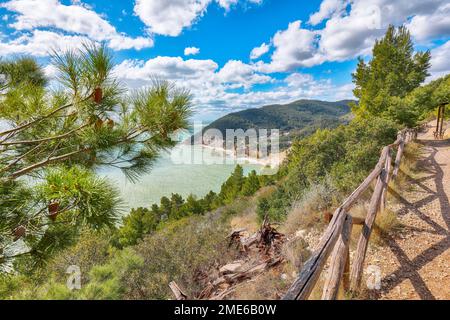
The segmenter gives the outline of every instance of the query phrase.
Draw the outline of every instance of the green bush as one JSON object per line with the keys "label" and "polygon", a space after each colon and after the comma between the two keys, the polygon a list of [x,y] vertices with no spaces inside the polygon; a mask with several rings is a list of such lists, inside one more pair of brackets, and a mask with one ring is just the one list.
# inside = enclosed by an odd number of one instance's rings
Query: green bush
{"label": "green bush", "polygon": [[330,183],[337,192],[346,193],[353,191],[364,179],[375,166],[378,161],[382,148],[395,140],[400,127],[391,120],[380,118],[363,119],[357,118],[348,125],[339,127],[333,130],[320,130],[310,137],[297,141],[293,146],[288,158],[287,169],[288,173],[285,179],[274,194],[259,201],[257,212],[260,219],[267,214],[272,220],[283,221],[294,202],[301,198],[304,193],[313,185],[321,185],[328,179]]}

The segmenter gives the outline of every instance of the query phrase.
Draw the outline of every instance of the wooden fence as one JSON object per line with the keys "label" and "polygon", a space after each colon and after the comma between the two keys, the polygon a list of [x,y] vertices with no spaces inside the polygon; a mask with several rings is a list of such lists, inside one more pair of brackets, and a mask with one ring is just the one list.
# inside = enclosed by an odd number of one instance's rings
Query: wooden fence
{"label": "wooden fence", "polygon": [[[329,257],[331,254],[329,273],[324,285],[322,297],[323,301],[336,299],[342,281],[345,292],[359,293],[363,272],[364,262],[372,229],[378,212],[383,211],[386,205],[387,190],[389,182],[397,177],[405,145],[417,138],[417,134],[420,128],[415,129],[406,129],[399,132],[397,140],[392,144],[383,148],[379,161],[375,168],[364,181],[342,204],[334,213],[330,223],[323,235],[316,250],[305,264],[296,280],[285,295],[283,300],[307,300],[318,280]],[[347,213],[376,179],[376,183],[365,220],[353,218]],[[350,270],[349,242],[353,224],[363,224],[352,265]],[[392,156],[395,150],[397,151],[392,169]]]}

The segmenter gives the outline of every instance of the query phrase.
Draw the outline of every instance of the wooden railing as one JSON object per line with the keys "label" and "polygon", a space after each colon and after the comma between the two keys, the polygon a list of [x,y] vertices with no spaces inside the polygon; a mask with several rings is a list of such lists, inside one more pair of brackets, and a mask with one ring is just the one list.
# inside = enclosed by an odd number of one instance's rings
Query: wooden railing
{"label": "wooden railing", "polygon": [[[383,148],[380,159],[374,169],[362,183],[342,204],[335,212],[315,251],[305,264],[296,280],[285,295],[283,300],[307,300],[317,282],[328,259],[331,254],[329,273],[324,285],[322,297],[323,301],[336,299],[342,281],[345,292],[359,292],[363,271],[364,262],[372,229],[378,212],[383,211],[386,205],[387,190],[389,182],[397,177],[405,145],[417,138],[417,134],[421,127],[414,129],[406,129],[399,132],[397,139],[394,143]],[[353,218],[347,213],[376,179],[376,184],[370,202],[368,211],[364,221]],[[349,243],[353,224],[359,224],[363,225],[350,271]],[[394,150],[397,150],[394,165],[392,171],[392,155]]]}

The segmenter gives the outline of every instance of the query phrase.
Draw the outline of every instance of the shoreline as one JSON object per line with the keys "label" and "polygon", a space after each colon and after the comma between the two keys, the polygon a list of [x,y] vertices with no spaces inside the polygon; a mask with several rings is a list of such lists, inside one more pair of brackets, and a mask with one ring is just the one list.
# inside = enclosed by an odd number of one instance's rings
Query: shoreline
{"label": "shoreline", "polygon": [[268,157],[259,159],[251,156],[241,157],[238,158],[233,152],[226,149],[222,147],[213,146],[205,144],[201,144],[197,145],[209,150],[215,152],[224,153],[233,158],[236,162],[241,163],[254,164],[264,166],[270,166],[271,168],[276,167],[281,165],[286,158],[287,154],[287,150],[277,153],[273,155],[272,154]]}

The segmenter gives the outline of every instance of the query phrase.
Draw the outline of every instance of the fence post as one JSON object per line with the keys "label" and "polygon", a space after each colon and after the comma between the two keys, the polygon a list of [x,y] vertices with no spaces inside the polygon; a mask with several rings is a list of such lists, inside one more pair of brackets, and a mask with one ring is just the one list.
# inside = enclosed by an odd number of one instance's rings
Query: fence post
{"label": "fence post", "polygon": [[435,137],[437,138],[439,134],[440,119],[441,115],[441,108],[442,110],[441,104],[438,108],[438,112],[436,126]]}
{"label": "fence post", "polygon": [[334,250],[331,257],[331,262],[329,270],[329,274],[326,280],[324,287],[322,296],[322,300],[335,300],[337,297],[339,291],[341,280],[342,279],[347,265],[349,261],[349,241],[351,233],[352,227],[352,217],[348,213],[345,222],[338,241],[335,246]]}
{"label": "fence post", "polygon": [[347,215],[340,206],[335,212],[329,226],[321,239],[317,249],[304,265],[299,275],[287,292],[283,298],[283,300],[306,300],[311,293],[321,273],[329,255],[330,255],[335,244],[338,240],[341,233]]}
{"label": "fence post", "polygon": [[443,127],[444,123],[445,113],[446,106],[445,103],[442,107],[441,120],[440,130],[439,134],[439,138],[442,139],[444,138],[444,131]]}
{"label": "fence post", "polygon": [[[386,170],[383,169],[378,177],[375,189],[371,199],[369,208],[361,234],[358,243],[350,276],[350,290],[355,293],[359,292],[359,289],[362,277],[364,262],[369,240],[374,222],[379,209],[382,193],[385,187],[386,177]],[[390,148],[386,146],[382,153],[386,158]]]}
{"label": "fence post", "polygon": [[405,145],[405,142],[403,138],[402,139],[398,148],[394,166],[393,174],[392,175],[392,179],[396,179],[400,168],[401,162],[402,157]]}
{"label": "fence post", "polygon": [[386,178],[385,181],[386,181],[385,186],[383,190],[381,199],[380,204],[380,210],[378,211],[382,212],[385,210],[387,201],[387,197],[388,187],[390,180],[391,176],[390,175],[392,160],[391,149],[389,149],[386,160],[385,165]]}

